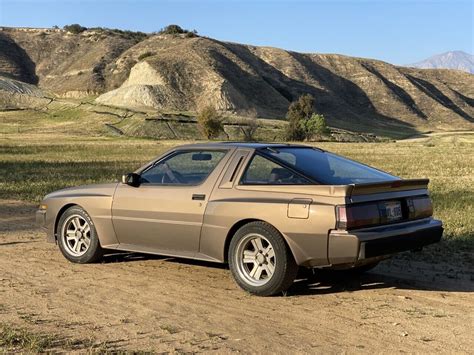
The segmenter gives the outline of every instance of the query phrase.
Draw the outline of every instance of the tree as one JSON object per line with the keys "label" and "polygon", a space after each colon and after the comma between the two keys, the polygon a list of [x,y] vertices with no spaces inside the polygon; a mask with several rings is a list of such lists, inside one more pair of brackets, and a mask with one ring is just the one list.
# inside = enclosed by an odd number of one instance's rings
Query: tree
{"label": "tree", "polygon": [[87,28],[82,26],[78,24],[72,24],[70,25],[66,25],[62,28],[66,31],[74,34],[78,34],[83,32],[87,30]]}
{"label": "tree", "polygon": [[197,116],[197,122],[200,130],[203,135],[208,139],[217,138],[222,131],[223,133],[223,127],[222,118],[215,108],[212,106],[208,105],[199,112]]}
{"label": "tree", "polygon": [[313,113],[314,97],[309,94],[305,94],[300,96],[298,100],[291,103],[288,110],[286,117],[288,121],[287,134],[287,140],[303,140],[306,138],[306,134],[304,126],[301,122],[308,120]]}
{"label": "tree", "polygon": [[183,29],[178,25],[172,24],[163,28],[160,32],[162,34],[180,34],[187,33],[188,31]]}
{"label": "tree", "polygon": [[313,113],[309,119],[304,120],[300,121],[301,127],[304,133],[306,139],[310,139],[317,135],[320,136],[326,135],[330,132],[326,124],[326,121],[323,115],[319,114]]}

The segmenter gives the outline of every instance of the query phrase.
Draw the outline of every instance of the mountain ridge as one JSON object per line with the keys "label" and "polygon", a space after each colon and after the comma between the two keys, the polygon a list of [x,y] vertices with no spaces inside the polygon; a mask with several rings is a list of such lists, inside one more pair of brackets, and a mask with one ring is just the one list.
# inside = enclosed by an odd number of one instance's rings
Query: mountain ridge
{"label": "mountain ridge", "polygon": [[435,55],[432,56],[424,60],[411,64],[405,65],[408,67],[413,67],[423,69],[452,69],[464,71],[469,73],[474,74],[474,55],[459,50],[457,51],[450,51]]}
{"label": "mountain ridge", "polygon": [[[408,130],[418,127],[429,129],[470,129],[474,121],[474,75],[451,70],[423,70],[396,66],[377,60],[334,54],[300,53],[271,47],[263,47],[219,41],[211,38],[156,34],[141,36],[101,29],[89,30],[79,34],[57,31],[2,29],[0,33],[0,75],[38,85],[42,89],[59,96],[78,96],[97,95],[97,102],[120,107],[148,107],[156,110],[195,111],[210,103],[225,113],[252,117],[283,118],[290,103],[303,93],[311,93],[315,98],[315,109],[326,116],[331,126],[359,131]],[[11,56],[13,47],[18,55]]]}

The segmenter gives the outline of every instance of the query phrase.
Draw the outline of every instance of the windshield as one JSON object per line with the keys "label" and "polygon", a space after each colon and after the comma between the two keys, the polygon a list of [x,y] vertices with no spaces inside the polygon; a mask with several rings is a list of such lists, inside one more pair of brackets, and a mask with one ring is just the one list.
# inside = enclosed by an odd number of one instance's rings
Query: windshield
{"label": "windshield", "polygon": [[310,178],[321,184],[334,185],[344,185],[358,183],[366,183],[398,180],[399,178],[379,170],[332,153],[310,148],[282,147],[284,148],[267,148],[261,152],[294,168]]}

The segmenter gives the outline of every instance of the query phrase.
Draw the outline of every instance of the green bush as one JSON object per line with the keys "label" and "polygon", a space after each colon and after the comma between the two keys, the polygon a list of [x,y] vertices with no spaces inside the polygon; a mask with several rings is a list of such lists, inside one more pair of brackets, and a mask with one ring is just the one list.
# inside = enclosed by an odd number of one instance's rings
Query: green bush
{"label": "green bush", "polygon": [[197,121],[199,129],[204,136],[208,139],[217,138],[222,131],[223,133],[223,125],[222,118],[215,108],[209,105],[205,107],[198,113],[197,117]]}
{"label": "green bush", "polygon": [[171,24],[163,28],[160,32],[162,34],[181,34],[186,33],[189,31],[185,30],[178,25]]}
{"label": "green bush", "polygon": [[300,120],[301,128],[304,132],[305,138],[309,140],[317,136],[323,136],[329,134],[329,130],[327,126],[326,121],[323,115],[319,114],[313,113],[309,119]]}
{"label": "green bush", "polygon": [[286,134],[288,140],[302,141],[303,140],[310,140],[318,136],[320,137],[329,134],[329,130],[327,126],[326,121],[323,115],[315,113],[313,109],[314,103],[314,98],[308,94],[300,96],[298,100],[291,103],[288,110],[287,115],[288,124]]}
{"label": "green bush", "polygon": [[159,34],[168,34],[172,35],[185,34],[185,37],[190,38],[197,37],[199,33],[195,30],[190,31],[186,29],[184,29],[178,25],[176,25],[172,24],[165,27],[159,31]]}
{"label": "green bush", "polygon": [[87,30],[87,28],[82,26],[78,24],[72,24],[70,25],[66,25],[62,28],[66,31],[74,34],[78,34],[83,32]]}

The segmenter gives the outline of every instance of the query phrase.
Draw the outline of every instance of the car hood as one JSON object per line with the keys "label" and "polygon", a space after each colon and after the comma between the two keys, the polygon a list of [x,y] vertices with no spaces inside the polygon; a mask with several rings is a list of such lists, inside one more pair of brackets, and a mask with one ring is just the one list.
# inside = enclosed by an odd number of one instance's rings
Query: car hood
{"label": "car hood", "polygon": [[52,198],[72,197],[83,196],[113,196],[113,195],[118,184],[117,182],[113,183],[103,184],[85,185],[81,186],[62,189],[51,193],[45,196],[44,200]]}

